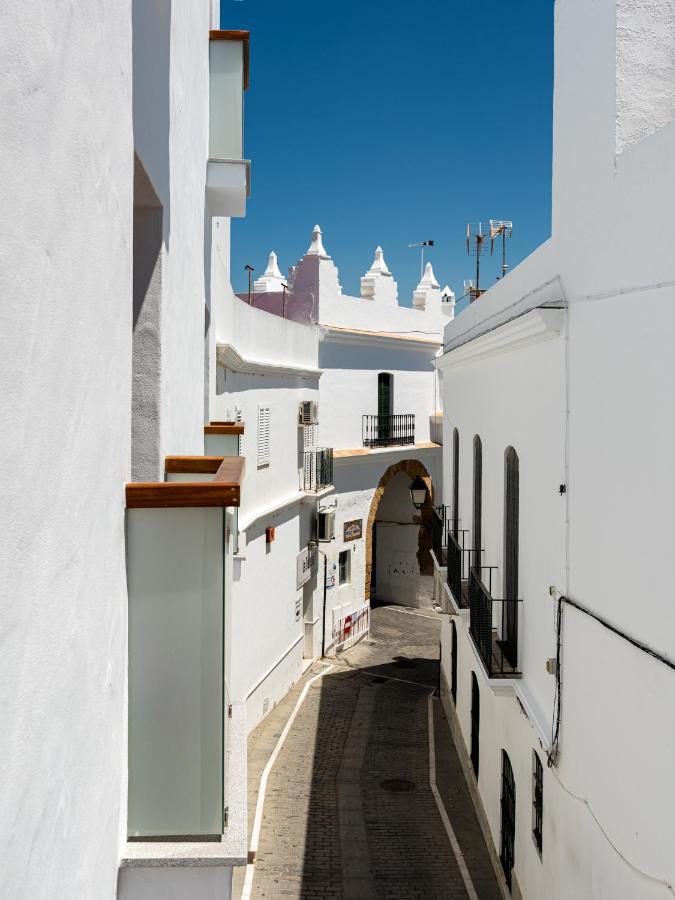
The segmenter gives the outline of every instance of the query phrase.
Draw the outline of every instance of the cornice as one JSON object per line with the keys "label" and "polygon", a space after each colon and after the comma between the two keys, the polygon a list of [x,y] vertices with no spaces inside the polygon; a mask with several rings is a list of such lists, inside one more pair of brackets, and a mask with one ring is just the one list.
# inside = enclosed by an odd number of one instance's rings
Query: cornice
{"label": "cornice", "polygon": [[436,361],[436,365],[441,371],[475,362],[507,352],[524,348],[559,336],[563,328],[565,319],[565,310],[556,308],[537,308],[518,317],[440,356]]}
{"label": "cornice", "polygon": [[224,368],[244,374],[276,375],[284,377],[319,378],[323,371],[318,368],[302,367],[273,363],[259,360],[247,359],[241,356],[232,344],[218,343],[216,353],[217,364]]}
{"label": "cornice", "polygon": [[415,337],[405,333],[401,334],[388,332],[353,329],[331,325],[320,325],[320,336],[322,341],[352,345],[356,343],[369,346],[398,346],[405,345],[405,349],[428,352],[435,352],[442,347],[442,341],[426,337]]}

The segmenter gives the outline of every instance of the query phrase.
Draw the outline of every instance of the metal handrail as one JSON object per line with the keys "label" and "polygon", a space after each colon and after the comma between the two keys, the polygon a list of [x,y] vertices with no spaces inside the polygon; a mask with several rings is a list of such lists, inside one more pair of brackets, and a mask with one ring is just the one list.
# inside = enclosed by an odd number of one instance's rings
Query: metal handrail
{"label": "metal handrail", "polygon": [[415,441],[415,414],[399,414],[395,415],[362,415],[362,435],[364,447],[379,447],[409,445],[413,445]]}
{"label": "metal handrail", "polygon": [[[477,568],[471,567],[469,575],[470,634],[490,677],[510,677],[519,674],[518,641],[519,608],[518,604],[523,602],[521,598],[512,598],[498,599],[492,597],[490,591],[485,585]],[[480,568],[490,570],[497,568],[486,566]]]}
{"label": "metal handrail", "polygon": [[304,451],[301,477],[301,490],[318,492],[333,485],[333,448],[318,448]]}

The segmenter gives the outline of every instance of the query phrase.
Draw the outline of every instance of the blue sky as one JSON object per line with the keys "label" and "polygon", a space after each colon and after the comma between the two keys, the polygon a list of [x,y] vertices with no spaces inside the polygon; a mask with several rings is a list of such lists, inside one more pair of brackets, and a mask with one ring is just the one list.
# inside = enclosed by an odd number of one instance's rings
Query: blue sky
{"label": "blue sky", "polygon": [[[245,153],[252,161],[252,191],[246,218],[232,221],[232,275],[235,289],[244,289],[246,262],[263,271],[269,250],[276,250],[283,273],[305,252],[314,223],[321,224],[326,248],[338,265],[344,293],[358,294],[359,278],[370,266],[376,244],[382,244],[388,265],[398,282],[401,302],[408,304],[419,277],[419,251],[407,249],[410,242],[432,238],[437,243],[429,255],[441,285],[448,283],[460,297],[464,278],[473,277],[473,263],[465,254],[466,222],[495,218],[515,221],[509,260],[514,266],[550,235],[550,201],[553,40],[553,0],[510,4],[500,0],[484,0],[479,4],[449,0],[346,0],[318,3],[314,0],[221,0],[222,27],[251,30],[251,86],[246,97]],[[492,284],[499,268],[496,256],[485,264],[480,286]]]}

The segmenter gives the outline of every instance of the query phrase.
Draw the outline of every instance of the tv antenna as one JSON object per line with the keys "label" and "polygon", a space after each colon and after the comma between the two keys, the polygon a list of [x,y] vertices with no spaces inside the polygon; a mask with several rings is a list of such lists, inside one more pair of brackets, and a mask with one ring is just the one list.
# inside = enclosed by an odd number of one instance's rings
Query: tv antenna
{"label": "tv antenna", "polygon": [[424,247],[433,247],[435,242],[432,240],[428,240],[420,242],[413,243],[409,243],[407,248],[414,248],[419,247],[421,250],[421,279],[424,274]]}
{"label": "tv antenna", "polygon": [[502,241],[502,273],[501,278],[503,279],[507,273],[508,267],[506,260],[506,249],[507,239],[512,238],[513,225],[512,221],[504,221],[490,220],[490,231],[491,255],[493,255],[495,238],[501,235]]}
{"label": "tv antenna", "polygon": [[469,223],[467,226],[466,236],[467,254],[476,258],[476,272],[475,285],[469,281],[469,297],[471,302],[477,299],[484,291],[480,289],[480,260],[484,244],[487,239],[487,233],[483,233],[483,223]]}

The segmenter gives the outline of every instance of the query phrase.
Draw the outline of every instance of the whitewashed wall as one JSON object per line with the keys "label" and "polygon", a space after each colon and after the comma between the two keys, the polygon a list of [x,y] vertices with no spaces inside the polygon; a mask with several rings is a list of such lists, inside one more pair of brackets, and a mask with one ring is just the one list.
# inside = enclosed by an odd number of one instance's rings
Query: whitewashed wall
{"label": "whitewashed wall", "polygon": [[4,533],[0,596],[3,639],[0,663],[0,701],[3,711],[0,747],[4,773],[0,782],[0,895],[8,897],[115,896],[120,844],[125,825],[124,774],[124,706],[126,658],[126,601],[124,548],[124,484],[129,476],[132,288],[131,247],[133,160],[131,109],[131,4],[90,3],[69,9],[8,0],[0,11],[0,52],[4,62],[0,120],[1,190],[6,213],[0,223],[0,291],[3,296],[0,417],[3,422],[0,519]]}
{"label": "whitewashed wall", "polygon": [[348,343],[344,336],[335,341],[328,335],[324,335],[320,345],[320,364],[323,371],[320,386],[321,405],[320,438],[321,445],[339,448],[358,448],[363,446],[362,427],[363,415],[378,415],[378,373],[387,372],[394,375],[394,414],[415,414],[415,442],[429,442],[429,416],[434,411],[435,377],[433,362],[437,349],[433,344],[429,348],[407,349],[405,341],[374,344],[364,336],[350,336]]}
{"label": "whitewashed wall", "polygon": [[[546,676],[540,670],[554,634],[551,615],[532,619],[531,610],[546,611],[547,599],[537,600],[547,582],[641,641],[672,658],[667,637],[673,625],[667,565],[673,531],[670,519],[675,493],[669,449],[675,437],[674,417],[667,415],[673,378],[675,266],[669,247],[672,230],[668,215],[675,199],[673,96],[667,77],[675,42],[662,17],[672,21],[672,5],[638,0],[560,0],[556,5],[556,71],[552,240],[448,326],[445,343],[450,350],[528,308],[560,298],[567,304],[566,346],[552,369],[533,368],[519,409],[507,405],[509,427],[521,459],[521,575],[525,600],[523,688],[530,683],[546,710]],[[540,863],[529,834],[531,735],[516,701],[482,690],[480,792],[498,844],[498,751],[506,746],[515,770],[517,795],[516,875],[524,897],[662,898],[671,896],[673,827],[663,786],[669,780],[675,732],[666,714],[673,695],[673,672],[576,611],[565,609],[563,639],[563,703],[560,765],[544,774],[544,859]],[[503,393],[491,374],[495,364],[485,360],[475,364],[476,376],[454,400],[445,393],[446,441],[453,416],[464,417],[464,431],[484,427],[488,404],[491,421],[501,428]],[[562,457],[565,466],[567,535],[556,526],[543,501],[537,521],[529,524],[523,503],[527,470],[523,453],[538,461],[541,477]],[[469,733],[468,679],[474,653],[460,626],[459,716],[466,739]],[[558,396],[566,389],[568,418],[551,419],[550,399],[539,386]],[[505,355],[499,362],[499,376],[511,386],[512,367]],[[444,628],[444,669],[449,679],[449,628]],[[531,431],[521,428],[527,416]]]}

